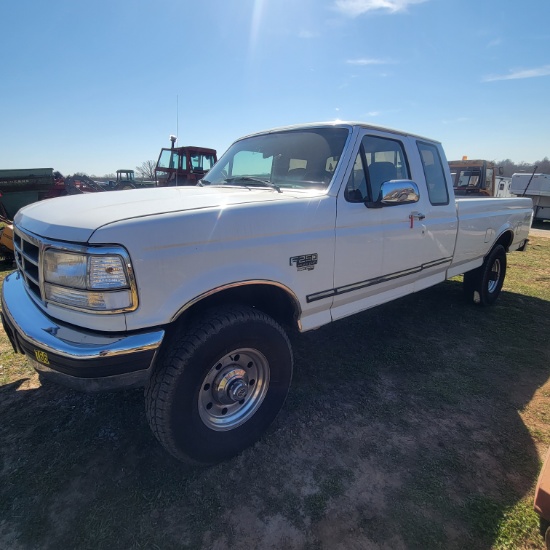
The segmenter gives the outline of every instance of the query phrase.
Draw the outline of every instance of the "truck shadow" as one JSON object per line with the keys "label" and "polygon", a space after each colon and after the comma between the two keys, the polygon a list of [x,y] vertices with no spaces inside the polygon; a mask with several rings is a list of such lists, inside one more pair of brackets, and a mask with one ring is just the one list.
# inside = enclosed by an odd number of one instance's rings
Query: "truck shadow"
{"label": "truck shadow", "polygon": [[[281,415],[260,442],[231,461],[205,469],[175,462],[156,442],[147,427],[141,390],[89,396],[54,386],[41,386],[32,370],[25,371],[17,381],[0,387],[2,457],[0,461],[0,546],[28,548],[86,547],[249,548],[491,548],[496,541],[499,520],[532,489],[540,466],[537,445],[544,446],[544,437],[538,438],[530,408],[550,374],[547,340],[550,304],[542,300],[504,292],[494,308],[483,309],[463,304],[459,282],[449,282],[306,334],[292,336],[296,370],[290,396]],[[528,418],[531,434],[522,418]]]}

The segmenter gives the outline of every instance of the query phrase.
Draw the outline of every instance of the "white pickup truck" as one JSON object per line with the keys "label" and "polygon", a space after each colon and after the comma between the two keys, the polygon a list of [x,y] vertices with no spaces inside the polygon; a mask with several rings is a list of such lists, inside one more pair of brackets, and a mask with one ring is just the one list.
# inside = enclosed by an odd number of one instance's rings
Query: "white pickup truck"
{"label": "white pickup truck", "polygon": [[532,218],[532,200],[519,198],[455,199],[449,169],[440,143],[422,137],[363,124],[339,122],[288,127],[250,135],[236,141],[196,187],[158,188],[69,196],[33,204],[18,211],[14,237],[17,270],[5,279],[2,294],[2,321],[15,350],[26,354],[42,378],[89,391],[144,385],[148,421],[156,437],[168,451],[181,460],[213,462],[230,457],[257,440],[274,419],[285,400],[292,378],[293,354],[284,327],[307,331],[462,274],[467,297],[481,305],[493,304],[501,291],[506,269],[506,252],[525,249]]}

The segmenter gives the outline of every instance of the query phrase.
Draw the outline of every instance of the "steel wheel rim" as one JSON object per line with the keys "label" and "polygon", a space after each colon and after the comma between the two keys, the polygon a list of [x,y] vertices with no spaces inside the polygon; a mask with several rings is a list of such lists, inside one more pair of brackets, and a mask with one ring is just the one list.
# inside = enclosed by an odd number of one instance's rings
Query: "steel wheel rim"
{"label": "steel wheel rim", "polygon": [[495,291],[498,285],[500,279],[501,269],[500,260],[496,259],[492,266],[490,274],[490,278],[488,284],[488,290],[490,294]]}
{"label": "steel wheel rim", "polygon": [[260,351],[250,348],[239,348],[225,355],[211,367],[204,379],[199,390],[198,405],[200,418],[207,427],[216,431],[226,431],[234,429],[246,422],[254,415],[262,403],[267,393],[269,387],[270,375],[269,363],[267,359]]}

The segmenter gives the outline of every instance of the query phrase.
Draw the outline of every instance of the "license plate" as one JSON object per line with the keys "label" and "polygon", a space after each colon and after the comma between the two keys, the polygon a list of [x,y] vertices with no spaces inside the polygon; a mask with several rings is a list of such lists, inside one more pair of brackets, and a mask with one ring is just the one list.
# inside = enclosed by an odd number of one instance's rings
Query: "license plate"
{"label": "license plate", "polygon": [[39,350],[35,349],[34,352],[36,360],[42,364],[47,365],[49,365],[49,359],[47,353],[41,350]]}

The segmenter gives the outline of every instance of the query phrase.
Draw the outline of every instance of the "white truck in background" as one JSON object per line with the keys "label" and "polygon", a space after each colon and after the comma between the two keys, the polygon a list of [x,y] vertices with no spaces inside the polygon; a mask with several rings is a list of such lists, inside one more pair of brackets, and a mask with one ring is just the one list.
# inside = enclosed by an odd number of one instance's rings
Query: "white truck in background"
{"label": "white truck in background", "polygon": [[466,296],[479,305],[490,305],[498,298],[506,274],[506,253],[526,248],[532,213],[530,198],[455,198],[449,168],[440,142],[407,133],[364,124],[339,122],[294,126],[257,133],[237,140],[197,186],[158,188],[71,196],[22,208],[15,218],[14,239],[17,271],[5,278],[2,293],[2,320],[15,350],[25,353],[42,378],[87,391],[144,386],[148,422],[161,444],[178,459],[210,463],[229,458],[257,440],[274,419],[284,402],[292,379],[293,357],[286,331],[289,326],[304,332],[463,274]]}
{"label": "white truck in background", "polygon": [[550,175],[539,173],[513,173],[511,187],[513,193],[518,196],[531,198],[533,203],[534,219],[542,221],[546,220],[550,220]]}

